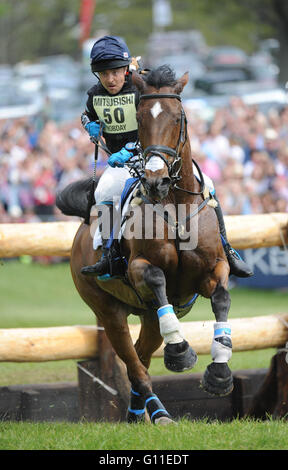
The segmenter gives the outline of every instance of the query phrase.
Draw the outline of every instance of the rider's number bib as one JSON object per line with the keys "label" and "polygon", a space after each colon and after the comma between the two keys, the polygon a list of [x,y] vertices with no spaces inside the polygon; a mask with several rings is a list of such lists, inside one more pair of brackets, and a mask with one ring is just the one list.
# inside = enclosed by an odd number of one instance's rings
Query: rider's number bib
{"label": "rider's number bib", "polygon": [[93,97],[93,105],[100,121],[105,123],[105,133],[117,133],[135,131],[138,127],[136,119],[135,93],[120,95],[114,97],[110,96],[101,96],[97,95]]}

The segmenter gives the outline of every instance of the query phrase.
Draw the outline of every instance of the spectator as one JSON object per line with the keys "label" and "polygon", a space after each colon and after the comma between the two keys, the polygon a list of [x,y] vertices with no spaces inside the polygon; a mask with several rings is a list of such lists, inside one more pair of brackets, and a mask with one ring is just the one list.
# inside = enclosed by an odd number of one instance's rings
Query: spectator
{"label": "spectator", "polygon": [[[197,160],[202,170],[213,180],[225,214],[240,214],[287,211],[288,205],[288,106],[278,111],[273,109],[265,115],[258,110],[256,106],[246,106],[240,98],[231,99],[228,106],[217,111],[209,124],[193,111],[187,110],[190,141],[193,158]],[[1,222],[66,219],[55,207],[55,194],[71,182],[93,174],[94,149],[79,121],[59,125],[50,120],[46,120],[41,128],[36,120],[29,117],[17,119],[0,120],[0,214]],[[106,164],[107,157],[100,149],[97,167],[97,176],[101,174]]]}

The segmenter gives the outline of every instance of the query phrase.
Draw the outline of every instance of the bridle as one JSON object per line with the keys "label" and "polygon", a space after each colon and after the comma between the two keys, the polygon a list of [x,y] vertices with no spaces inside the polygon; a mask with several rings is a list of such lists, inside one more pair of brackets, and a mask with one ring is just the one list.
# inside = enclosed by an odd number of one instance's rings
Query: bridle
{"label": "bridle", "polygon": [[[211,194],[204,196],[205,184],[203,174],[196,161],[193,158],[192,160],[198,171],[200,178],[200,192],[195,192],[182,188],[177,185],[177,182],[181,179],[180,172],[182,164],[181,152],[187,139],[187,121],[183,107],[181,105],[180,133],[175,149],[164,145],[151,145],[142,150],[142,157],[145,167],[149,159],[155,156],[160,157],[164,162],[168,168],[169,176],[171,180],[171,186],[175,189],[182,191],[191,195],[201,195],[203,200],[194,211],[188,214],[181,222],[172,220],[167,211],[163,215],[156,202],[152,200],[140,190],[139,195],[145,204],[154,204],[154,210],[175,230],[176,236],[176,248],[179,253],[179,229],[184,229],[186,223],[200,212],[209,202],[211,198]],[[170,98],[179,100],[181,103],[181,97],[177,94],[155,94],[145,94],[140,96],[140,99],[153,99]],[[171,165],[163,154],[173,157],[173,161]]]}
{"label": "bridle", "polygon": [[[203,193],[204,185],[204,179],[201,171],[197,163],[192,159],[198,170],[200,177],[200,192],[194,192],[178,187],[177,182],[181,179],[180,174],[182,163],[181,152],[187,140],[187,119],[183,108],[181,105],[180,130],[178,140],[175,149],[168,146],[155,144],[147,147],[142,151],[142,155],[144,167],[153,156],[160,157],[168,168],[168,174],[171,180],[171,184],[174,188],[193,195],[198,195]],[[176,99],[182,102],[180,94],[156,93],[140,95],[139,99],[156,99],[167,98]],[[172,163],[169,163],[164,154],[171,156],[173,159]]]}
{"label": "bridle", "polygon": [[[180,131],[177,144],[175,149],[168,146],[162,145],[151,145],[145,148],[142,155],[145,164],[154,156],[160,157],[168,168],[168,173],[173,183],[176,183],[180,178],[179,174],[181,169],[182,164],[181,155],[181,151],[186,142],[187,136],[187,121],[183,107],[181,105]],[[158,94],[145,94],[140,96],[140,100],[143,99],[156,99],[167,98],[176,99],[181,102],[181,96],[177,94]],[[170,164],[163,154],[165,154],[173,158],[173,160]]]}

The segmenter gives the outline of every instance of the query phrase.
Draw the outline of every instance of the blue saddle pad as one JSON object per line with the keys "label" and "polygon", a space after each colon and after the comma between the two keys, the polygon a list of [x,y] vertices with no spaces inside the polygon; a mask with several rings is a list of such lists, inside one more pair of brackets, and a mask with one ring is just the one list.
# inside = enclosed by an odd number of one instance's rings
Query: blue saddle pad
{"label": "blue saddle pad", "polygon": [[[121,213],[122,213],[123,208],[126,201],[129,196],[136,186],[139,181],[139,178],[134,178],[132,177],[127,179],[124,188],[122,192],[120,201]],[[113,234],[113,228],[112,231],[110,235],[110,238],[107,244],[107,248],[110,248],[114,239]]]}

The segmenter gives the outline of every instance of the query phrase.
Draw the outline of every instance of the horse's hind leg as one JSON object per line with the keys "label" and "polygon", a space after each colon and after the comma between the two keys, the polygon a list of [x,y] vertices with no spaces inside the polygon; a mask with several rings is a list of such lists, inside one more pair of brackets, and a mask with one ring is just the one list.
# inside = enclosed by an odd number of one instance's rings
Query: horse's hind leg
{"label": "horse's hind leg", "polygon": [[[138,422],[144,420],[144,413],[146,408],[152,422],[156,424],[168,424],[174,421],[173,420],[157,396],[153,393],[146,395],[139,393],[139,388],[137,392],[137,384],[132,382],[132,386],[130,400],[130,404],[128,410],[128,422]],[[144,314],[141,318],[141,328],[139,336],[135,344],[135,348],[139,358],[144,366],[148,369],[150,365],[152,354],[161,346],[163,339],[160,334],[158,318],[155,312],[152,310]]]}
{"label": "horse's hind leg", "polygon": [[230,359],[232,355],[231,328],[227,320],[231,302],[228,290],[220,283],[218,283],[214,292],[211,297],[212,308],[215,315],[216,322],[214,325],[214,335],[211,349],[211,353],[213,361],[207,368],[203,377],[202,384],[205,390],[212,395],[223,396],[229,394],[233,389],[233,377],[227,363]]}
{"label": "horse's hind leg", "polygon": [[131,391],[131,397],[127,415],[127,419],[129,423],[142,421],[145,415],[145,407],[147,410],[151,421],[156,424],[165,424],[173,422],[168,412],[155,394],[153,393],[152,388],[151,378],[145,365],[140,359],[134,346],[132,340],[127,323],[127,313],[118,307],[117,312],[117,316],[107,315],[100,318],[103,324],[107,335],[110,340],[113,347],[118,355],[126,363],[128,377],[132,386]]}
{"label": "horse's hind leg", "polygon": [[[143,365],[148,369],[150,365],[152,353],[162,344],[162,338],[159,331],[159,327],[155,320],[154,316],[147,312],[148,313],[141,317],[141,328],[139,336],[134,346],[138,356]],[[127,419],[131,423],[137,423],[145,420],[146,396],[142,393],[137,383],[132,384],[130,399],[130,403],[128,408]]]}
{"label": "horse's hind leg", "polygon": [[151,378],[145,365],[140,359],[134,346],[132,340],[127,323],[127,316],[125,310],[121,312],[118,306],[117,312],[117,316],[105,315],[101,316],[101,321],[104,326],[107,335],[114,349],[118,355],[126,364],[128,377],[132,387],[131,389],[130,402],[127,415],[127,422],[132,423],[142,421],[145,416],[145,408],[147,410],[152,423],[158,424],[166,424],[174,421],[158,398],[153,392],[152,387]]}

